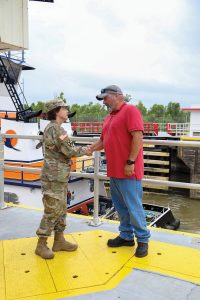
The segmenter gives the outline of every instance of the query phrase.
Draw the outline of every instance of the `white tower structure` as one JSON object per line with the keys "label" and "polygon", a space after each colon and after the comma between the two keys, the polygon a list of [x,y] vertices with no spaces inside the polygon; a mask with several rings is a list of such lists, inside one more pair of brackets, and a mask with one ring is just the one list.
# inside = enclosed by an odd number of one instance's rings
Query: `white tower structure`
{"label": "white tower structure", "polygon": [[0,52],[6,52],[12,50],[28,49],[28,0],[0,0]]}
{"label": "white tower structure", "polygon": [[195,104],[197,105],[192,105],[191,108],[183,108],[182,110],[186,112],[190,112],[190,134],[189,132],[190,137],[200,137],[200,104]]}

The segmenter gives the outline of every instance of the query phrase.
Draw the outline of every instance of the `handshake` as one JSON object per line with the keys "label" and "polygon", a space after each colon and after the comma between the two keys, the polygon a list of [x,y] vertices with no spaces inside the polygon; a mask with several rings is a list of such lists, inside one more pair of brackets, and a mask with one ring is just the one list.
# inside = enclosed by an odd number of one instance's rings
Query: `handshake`
{"label": "handshake", "polygon": [[91,156],[92,156],[92,155],[94,151],[92,145],[88,145],[88,146],[82,148],[83,152],[84,150],[84,155]]}

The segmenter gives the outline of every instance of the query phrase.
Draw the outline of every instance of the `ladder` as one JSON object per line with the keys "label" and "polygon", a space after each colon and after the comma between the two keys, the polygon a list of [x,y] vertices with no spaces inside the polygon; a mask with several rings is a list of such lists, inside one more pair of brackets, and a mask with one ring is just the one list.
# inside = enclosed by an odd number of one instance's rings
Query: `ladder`
{"label": "ladder", "polygon": [[[28,105],[23,92],[20,85],[18,83],[20,90],[20,91],[19,95],[15,87],[14,80],[10,77],[6,64],[5,65],[4,60],[1,55],[0,57],[0,82],[5,84],[6,88],[13,103],[15,107],[16,111],[16,120],[24,121],[28,121],[27,116],[32,112],[32,108],[30,106],[29,108],[25,109],[22,103],[25,100],[27,107],[29,106]],[[14,77],[15,77],[14,70],[12,70],[13,72]],[[9,64],[9,59],[7,59],[7,60]],[[22,98],[23,100],[20,99]]]}

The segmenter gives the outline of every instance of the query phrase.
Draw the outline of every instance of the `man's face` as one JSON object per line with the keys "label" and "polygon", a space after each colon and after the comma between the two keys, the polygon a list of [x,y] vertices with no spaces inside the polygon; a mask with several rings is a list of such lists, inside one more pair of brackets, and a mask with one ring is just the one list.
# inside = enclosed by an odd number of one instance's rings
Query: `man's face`
{"label": "man's face", "polygon": [[117,95],[113,94],[108,94],[103,100],[103,104],[106,105],[109,110],[112,111],[116,110],[118,101],[117,100]]}

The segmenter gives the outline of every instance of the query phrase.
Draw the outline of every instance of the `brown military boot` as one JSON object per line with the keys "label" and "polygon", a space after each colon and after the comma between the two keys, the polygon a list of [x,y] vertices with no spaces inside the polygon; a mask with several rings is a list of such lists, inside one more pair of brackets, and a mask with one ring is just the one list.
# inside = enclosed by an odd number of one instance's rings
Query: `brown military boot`
{"label": "brown military boot", "polygon": [[35,250],[35,254],[43,258],[44,259],[52,259],[54,256],[54,252],[53,254],[52,250],[47,247],[47,238],[43,237],[40,237],[38,240],[37,246]]}
{"label": "brown military boot", "polygon": [[54,243],[52,249],[54,252],[59,251],[75,251],[78,247],[78,245],[76,244],[71,243],[65,240],[63,232],[55,232],[54,241]]}

